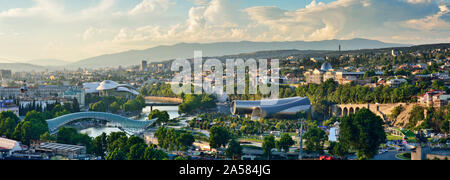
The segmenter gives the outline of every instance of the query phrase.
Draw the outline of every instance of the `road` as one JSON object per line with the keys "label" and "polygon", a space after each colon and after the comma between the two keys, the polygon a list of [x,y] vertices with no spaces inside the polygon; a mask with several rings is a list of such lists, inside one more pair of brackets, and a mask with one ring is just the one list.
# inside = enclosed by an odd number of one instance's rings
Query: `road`
{"label": "road", "polygon": [[[395,150],[390,150],[386,152],[381,154],[376,155],[372,160],[402,160],[397,158],[396,159],[396,154],[401,153]],[[356,159],[356,156],[350,156],[349,159]]]}
{"label": "road", "polygon": [[400,153],[399,152],[395,150],[390,150],[390,151],[380,154],[376,155],[373,159],[374,160],[401,160],[397,158],[396,159],[396,154]]}

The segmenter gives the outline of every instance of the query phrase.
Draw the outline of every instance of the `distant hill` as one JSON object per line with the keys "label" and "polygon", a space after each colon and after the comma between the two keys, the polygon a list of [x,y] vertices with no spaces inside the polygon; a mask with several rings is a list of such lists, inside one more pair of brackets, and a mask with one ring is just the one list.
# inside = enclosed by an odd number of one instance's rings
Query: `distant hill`
{"label": "distant hill", "polygon": [[43,71],[45,71],[50,68],[42,66],[41,66],[24,63],[0,63],[0,69],[8,69],[13,71],[14,72],[34,71],[38,72]]}
{"label": "distant hill", "polygon": [[261,51],[249,53],[243,53],[235,55],[228,55],[217,57],[217,58],[222,60],[229,59],[239,59],[237,58],[247,59],[251,58],[255,59],[259,59],[264,58],[262,59],[271,58],[278,58],[290,56],[303,57],[321,57],[329,55],[334,52],[338,53],[338,51],[317,50],[273,50],[269,51]]}
{"label": "distant hill", "polygon": [[29,64],[37,65],[42,66],[64,66],[70,63],[62,60],[54,59],[36,59],[38,60],[33,60],[26,62]]}
{"label": "distant hill", "polygon": [[122,66],[138,65],[141,60],[146,60],[149,62],[165,61],[177,58],[192,58],[195,50],[202,50],[204,57],[210,57],[262,51],[285,50],[293,49],[298,50],[337,50],[340,44],[343,50],[371,49],[393,47],[403,47],[411,45],[385,43],[377,40],[359,39],[352,39],[350,40],[333,40],[306,42],[304,41],[277,42],[249,42],[251,41],[233,42],[205,43],[182,43],[170,46],[159,46],[144,50],[133,50],[119,53],[103,55],[82,60],[65,66],[67,68],[77,68],[81,67],[90,68],[115,67]]}
{"label": "distant hill", "polygon": [[[419,51],[440,48],[450,48],[450,43],[443,43],[441,44],[431,44],[412,46],[407,46],[383,48],[368,49],[348,50],[344,50],[340,52],[335,50],[299,50],[295,49],[281,50],[268,50],[258,51],[246,53],[241,53],[228,55],[216,56],[210,56],[204,55],[204,58],[213,57],[223,60],[231,58],[233,59],[240,58],[246,59],[251,58],[259,59],[260,58],[280,58],[289,56],[304,57],[314,57],[335,56],[339,56],[345,54],[355,55],[359,54],[374,53],[390,53],[391,50],[406,51]],[[27,63],[15,63],[8,61],[4,59],[0,59],[0,69],[10,69],[15,72],[26,71],[36,71],[57,70],[78,68],[79,67],[57,66],[43,66],[35,65]],[[130,65],[137,65],[139,61],[132,64]],[[186,55],[187,58],[189,58],[193,55]],[[134,50],[127,53],[133,54]],[[106,66],[96,66],[99,67],[109,67],[105,65]],[[131,58],[123,57],[126,59],[133,59]],[[112,55],[104,55],[107,56],[114,56]]]}

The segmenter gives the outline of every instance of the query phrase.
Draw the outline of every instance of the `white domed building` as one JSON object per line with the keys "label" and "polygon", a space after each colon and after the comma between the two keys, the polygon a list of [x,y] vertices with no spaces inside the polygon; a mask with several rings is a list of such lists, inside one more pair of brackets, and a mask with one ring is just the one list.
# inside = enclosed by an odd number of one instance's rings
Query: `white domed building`
{"label": "white domed building", "polygon": [[323,63],[320,69],[322,71],[326,72],[332,70],[333,68],[329,62],[324,62],[326,63]]}
{"label": "white domed building", "polygon": [[306,83],[311,84],[320,84],[328,79],[333,78],[335,73],[333,68],[331,64],[328,62],[324,62],[321,66],[321,68],[319,69],[310,70],[304,73]]}
{"label": "white domed building", "polygon": [[139,95],[139,94],[132,86],[125,84],[120,84],[114,81],[108,80],[106,80],[102,82],[86,83],[83,84],[85,92],[85,93],[90,94],[97,94],[101,96],[116,96],[131,97]]}

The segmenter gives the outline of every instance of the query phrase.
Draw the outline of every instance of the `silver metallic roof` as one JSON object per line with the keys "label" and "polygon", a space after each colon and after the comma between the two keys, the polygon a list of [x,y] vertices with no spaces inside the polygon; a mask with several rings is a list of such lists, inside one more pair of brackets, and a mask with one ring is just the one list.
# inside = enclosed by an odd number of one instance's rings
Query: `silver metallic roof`
{"label": "silver metallic roof", "polygon": [[232,105],[231,110],[233,114],[251,114],[256,117],[262,118],[269,117],[274,117],[279,115],[284,116],[284,115],[289,116],[295,116],[298,112],[303,111],[309,111],[311,104],[309,98],[305,97],[295,97],[291,98],[287,98],[274,100],[248,101],[234,101]]}

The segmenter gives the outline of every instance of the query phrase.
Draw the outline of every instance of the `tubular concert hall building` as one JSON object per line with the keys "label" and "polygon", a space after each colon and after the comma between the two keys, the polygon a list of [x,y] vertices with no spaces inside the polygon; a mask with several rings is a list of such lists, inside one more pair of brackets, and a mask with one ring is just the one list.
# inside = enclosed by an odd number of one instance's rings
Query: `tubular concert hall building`
{"label": "tubular concert hall building", "polygon": [[231,108],[232,114],[236,115],[237,114],[251,114],[253,120],[263,118],[289,117],[296,117],[297,113],[303,111],[307,112],[311,110],[311,105],[310,100],[306,97],[292,97],[294,98],[289,98],[273,100],[246,101],[241,101],[239,100],[233,101]]}

